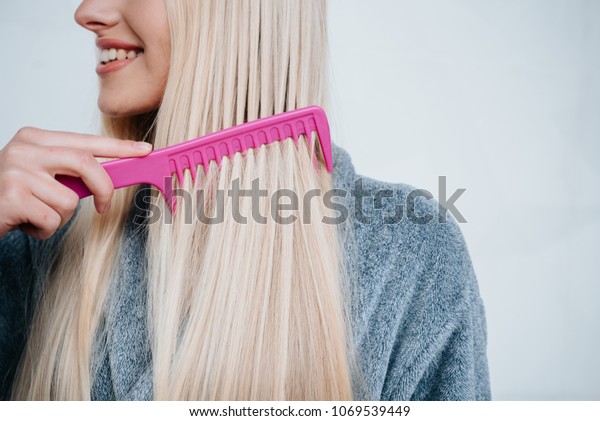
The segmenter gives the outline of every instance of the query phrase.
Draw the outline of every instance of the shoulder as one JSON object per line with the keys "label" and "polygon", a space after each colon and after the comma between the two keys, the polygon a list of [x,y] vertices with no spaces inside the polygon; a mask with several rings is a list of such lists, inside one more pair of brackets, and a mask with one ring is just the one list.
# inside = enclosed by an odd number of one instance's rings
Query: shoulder
{"label": "shoulder", "polygon": [[[466,244],[457,219],[427,192],[408,184],[384,182],[356,174],[347,153],[337,146],[334,170],[339,170],[334,178],[334,187],[348,192],[345,198],[352,241],[344,241],[345,250],[353,275],[353,331],[372,394],[375,399],[384,398],[409,399],[416,396],[425,373],[457,333],[472,329],[466,325],[474,323],[484,324],[484,316],[476,278]],[[462,342],[466,346],[475,339],[470,332],[469,338]],[[484,337],[477,338],[483,345]]]}
{"label": "shoulder", "polygon": [[[459,323],[461,317],[467,314],[477,287],[477,283],[468,248],[459,224],[454,216],[426,191],[407,184],[389,183],[358,176],[353,194],[354,206],[351,218],[356,240],[356,244],[362,266],[362,273],[368,275],[368,283],[388,285],[386,289],[390,295],[399,294],[411,302],[411,311],[419,312],[426,308],[429,316],[438,328],[445,323]],[[359,199],[360,194],[367,196]]]}
{"label": "shoulder", "polygon": [[427,191],[408,184],[383,182],[355,173],[348,154],[341,148],[335,147],[338,174],[334,181],[334,187],[343,189],[347,193],[345,201],[348,208],[348,218],[354,232],[356,251],[364,266],[372,273],[372,282],[393,276],[400,287],[408,287],[407,282],[426,284],[431,288],[453,293],[453,297],[459,299],[473,287],[474,275],[468,248],[456,217]]}

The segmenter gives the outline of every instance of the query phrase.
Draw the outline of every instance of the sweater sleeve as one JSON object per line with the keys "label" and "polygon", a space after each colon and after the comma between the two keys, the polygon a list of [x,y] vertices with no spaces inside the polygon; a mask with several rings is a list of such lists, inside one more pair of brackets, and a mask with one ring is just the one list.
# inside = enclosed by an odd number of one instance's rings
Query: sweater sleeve
{"label": "sweater sleeve", "polygon": [[487,362],[485,355],[485,331],[481,329],[481,322],[478,320],[484,316],[475,312],[463,320],[461,324],[455,328],[450,337],[445,341],[429,364],[411,400],[491,400],[489,381]]}
{"label": "sweater sleeve", "polygon": [[463,312],[459,312],[449,320],[448,328],[437,338],[429,354],[429,359],[422,377],[411,399],[420,400],[491,400],[491,395],[486,352],[487,336],[484,310],[478,291],[474,291]]}
{"label": "sweater sleeve", "polygon": [[433,223],[421,229],[419,237],[423,239],[419,251],[419,260],[423,269],[418,277],[407,316],[397,332],[388,367],[382,398],[388,400],[401,400],[406,397],[406,384],[411,383],[410,400],[490,400],[491,396],[486,350],[487,340],[485,313],[475,274],[466,244],[457,222],[451,216],[446,223]]}
{"label": "sweater sleeve", "polygon": [[30,244],[26,235],[20,231],[13,231],[0,238],[0,399],[7,399],[21,352],[25,342],[27,321],[26,305],[33,277],[33,268]]}
{"label": "sweater sleeve", "polygon": [[28,236],[21,231],[15,230],[0,238],[0,399],[8,399],[16,371],[26,340],[30,322],[35,312],[36,301],[43,288],[44,277],[73,219],[72,218],[48,240],[39,240]]}

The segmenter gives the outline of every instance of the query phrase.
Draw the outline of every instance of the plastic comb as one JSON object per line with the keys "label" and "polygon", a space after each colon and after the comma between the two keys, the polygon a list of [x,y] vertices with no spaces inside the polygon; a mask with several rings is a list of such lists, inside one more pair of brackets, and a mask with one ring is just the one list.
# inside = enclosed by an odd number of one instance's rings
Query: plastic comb
{"label": "plastic comb", "polygon": [[[219,166],[224,156],[232,156],[237,152],[243,152],[251,148],[257,148],[264,144],[269,144],[291,138],[297,143],[300,135],[310,136],[311,132],[317,132],[318,139],[327,171],[331,172],[333,166],[329,125],[324,110],[316,105],[282,113],[252,121],[172,146],[156,150],[141,158],[125,158],[112,160],[101,164],[111,178],[115,189],[138,184],[151,184],[161,192],[173,213],[175,208],[175,200],[172,189],[171,178],[175,173],[181,186],[183,182],[183,171],[189,170],[194,181],[196,177],[196,167],[201,164],[207,173],[209,161],[215,161]],[[77,193],[81,199],[92,194],[81,178],[57,174],[56,179]]]}

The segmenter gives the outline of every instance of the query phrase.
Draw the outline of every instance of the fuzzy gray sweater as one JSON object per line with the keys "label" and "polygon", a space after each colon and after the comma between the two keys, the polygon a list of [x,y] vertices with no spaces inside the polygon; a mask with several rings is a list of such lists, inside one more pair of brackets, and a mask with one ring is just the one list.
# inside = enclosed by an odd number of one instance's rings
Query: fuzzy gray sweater
{"label": "fuzzy gray sweater", "polygon": [[[485,400],[491,398],[486,351],[487,334],[484,309],[468,250],[457,222],[448,212],[446,222],[439,219],[445,214],[436,201],[415,195],[415,189],[405,184],[390,184],[359,176],[355,172],[347,152],[334,145],[334,188],[338,189],[335,202],[343,205],[348,217],[340,232],[346,236],[345,251],[352,278],[351,308],[353,337],[362,374],[354,379],[356,400]],[[110,334],[98,348],[106,351],[95,353],[93,364],[97,373],[92,388],[92,399],[143,400],[152,398],[151,356],[146,327],[146,293],[142,260],[146,232],[139,226],[142,204],[132,211],[126,228],[118,273],[115,280],[119,293],[108,330]],[[27,336],[27,327],[31,319],[34,290],[38,290],[44,272],[65,231],[66,226],[47,241],[38,241],[16,230],[0,239],[0,396],[8,399],[16,367]]]}

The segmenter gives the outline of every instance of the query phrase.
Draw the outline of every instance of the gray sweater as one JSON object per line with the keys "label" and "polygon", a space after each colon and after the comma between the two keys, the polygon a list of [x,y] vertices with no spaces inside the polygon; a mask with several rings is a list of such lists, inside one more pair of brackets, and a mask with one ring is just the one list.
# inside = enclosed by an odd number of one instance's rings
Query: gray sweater
{"label": "gray sweater", "polygon": [[[446,222],[439,222],[443,214],[435,200],[409,196],[415,189],[409,185],[385,183],[356,175],[348,153],[334,145],[334,188],[340,189],[333,201],[347,208],[347,222],[340,231],[347,237],[344,243],[352,281],[351,301],[352,329],[361,375],[354,379],[356,400],[485,400],[491,398],[486,351],[487,336],[484,308],[466,244],[456,220],[448,213]],[[115,279],[118,292],[108,336],[93,359],[96,374],[92,389],[92,399],[140,400],[152,398],[151,354],[147,338],[144,268],[141,263],[146,231],[139,226],[144,206],[140,203],[142,209],[134,207],[126,227],[118,274]],[[13,381],[15,368],[22,350],[32,310],[28,305],[52,254],[63,237],[65,227],[48,240],[40,242],[16,230],[0,239],[0,396],[7,399]],[[360,200],[358,189],[373,194]]]}

